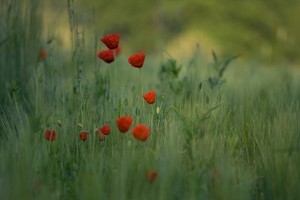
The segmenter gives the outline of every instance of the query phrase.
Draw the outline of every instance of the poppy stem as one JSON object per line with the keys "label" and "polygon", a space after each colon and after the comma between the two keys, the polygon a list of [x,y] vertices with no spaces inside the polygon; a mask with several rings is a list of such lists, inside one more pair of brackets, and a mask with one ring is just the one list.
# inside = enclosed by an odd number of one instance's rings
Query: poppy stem
{"label": "poppy stem", "polygon": [[140,88],[141,96],[143,96],[143,92],[142,81],[142,72],[140,67],[139,72],[139,82]]}
{"label": "poppy stem", "polygon": [[[112,79],[113,82],[117,80],[116,77],[116,72],[117,64],[115,60],[114,65],[114,70],[113,81]],[[114,50],[114,59],[116,56],[116,54]]]}
{"label": "poppy stem", "polygon": [[[139,72],[139,88],[140,94],[138,94],[138,105],[140,105],[143,107],[144,107],[144,103],[142,102],[142,106],[141,104],[140,104],[141,100],[140,100],[143,95],[142,80],[142,72],[140,67]],[[140,119],[141,117],[139,113],[138,120],[139,124],[140,123]]]}
{"label": "poppy stem", "polygon": [[[142,71],[140,67],[139,72],[139,79],[140,93],[141,91],[140,97],[143,97],[143,93],[142,80]],[[142,101],[142,106],[144,109],[144,101]]]}

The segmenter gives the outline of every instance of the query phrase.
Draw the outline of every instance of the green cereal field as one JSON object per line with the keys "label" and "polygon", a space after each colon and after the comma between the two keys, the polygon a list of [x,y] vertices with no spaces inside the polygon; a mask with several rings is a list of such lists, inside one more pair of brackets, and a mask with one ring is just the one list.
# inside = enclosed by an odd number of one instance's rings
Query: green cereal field
{"label": "green cereal field", "polygon": [[61,1],[25,0],[0,0],[0,200],[57,200],[90,200],[144,200],[219,200],[296,200],[300,198],[300,32],[296,13],[300,13],[300,2],[291,0],[283,1],[260,0],[222,2],[217,0],[207,1],[188,0],[184,1],[161,0],[149,1],[65,0]]}

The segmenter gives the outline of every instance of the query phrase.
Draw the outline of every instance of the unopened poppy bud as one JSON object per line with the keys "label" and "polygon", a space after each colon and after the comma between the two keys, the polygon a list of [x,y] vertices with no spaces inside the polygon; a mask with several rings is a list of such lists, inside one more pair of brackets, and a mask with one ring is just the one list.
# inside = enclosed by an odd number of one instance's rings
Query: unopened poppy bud
{"label": "unopened poppy bud", "polygon": [[156,113],[159,114],[160,110],[160,107],[157,107],[156,109]]}
{"label": "unopened poppy bud", "polygon": [[80,123],[78,123],[78,127],[81,128],[83,128],[83,125]]}

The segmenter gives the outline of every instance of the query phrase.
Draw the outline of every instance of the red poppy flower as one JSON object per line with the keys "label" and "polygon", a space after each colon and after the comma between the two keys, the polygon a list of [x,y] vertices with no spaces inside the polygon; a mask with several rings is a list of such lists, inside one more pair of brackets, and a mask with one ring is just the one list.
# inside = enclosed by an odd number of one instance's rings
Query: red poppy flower
{"label": "red poppy flower", "polygon": [[98,52],[98,58],[99,58],[104,61],[104,62],[109,63],[113,62],[115,59],[115,52],[112,50],[109,49],[105,50]]}
{"label": "red poppy flower", "polygon": [[137,125],[133,130],[132,133],[134,137],[138,140],[143,141],[143,142],[146,141],[150,134],[150,130],[149,129],[146,125],[140,124],[141,125]]}
{"label": "red poppy flower", "polygon": [[149,183],[151,183],[156,180],[158,173],[156,171],[152,171],[148,169],[146,171],[146,178]]}
{"label": "red poppy flower", "polygon": [[55,141],[56,139],[56,132],[53,130],[48,130],[50,129],[46,130],[44,135],[46,139],[46,140],[51,141]]}
{"label": "red poppy flower", "polygon": [[47,53],[46,49],[42,48],[39,53],[39,57],[41,60],[45,60],[46,59]]}
{"label": "red poppy flower", "polygon": [[105,135],[101,133],[101,134],[98,135],[98,138],[100,142],[103,142],[105,140],[106,136],[107,135]]}
{"label": "red poppy flower", "polygon": [[82,133],[81,131],[79,135],[80,139],[80,140],[84,141],[87,140],[88,133],[84,131]]}
{"label": "red poppy flower", "polygon": [[117,125],[120,132],[124,133],[128,131],[133,121],[133,119],[129,116],[124,116],[117,119]]}
{"label": "red poppy flower", "polygon": [[99,129],[101,133],[105,135],[109,135],[110,133],[110,127],[107,125],[102,126],[100,129]]}
{"label": "red poppy flower", "polygon": [[114,51],[109,49],[107,50],[103,50],[99,52],[98,53],[98,57],[104,61],[104,62],[109,63],[113,62],[114,60]]}
{"label": "red poppy flower", "polygon": [[155,91],[150,91],[143,95],[144,98],[148,104],[153,104],[154,103],[156,99],[156,95]]}
{"label": "red poppy flower", "polygon": [[145,58],[145,54],[141,53],[137,53],[139,54],[135,54],[131,55],[128,59],[128,62],[134,67],[139,68],[143,67],[143,65]]}
{"label": "red poppy flower", "polygon": [[118,47],[120,38],[120,34],[118,33],[116,34],[109,34],[105,36],[102,38],[101,39],[102,42],[110,49],[116,49]]}

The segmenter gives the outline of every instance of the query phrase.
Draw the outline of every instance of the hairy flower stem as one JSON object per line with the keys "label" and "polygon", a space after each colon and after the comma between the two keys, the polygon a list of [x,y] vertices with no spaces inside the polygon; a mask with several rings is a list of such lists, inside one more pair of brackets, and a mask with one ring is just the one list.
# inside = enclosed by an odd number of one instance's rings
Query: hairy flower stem
{"label": "hairy flower stem", "polygon": [[[140,94],[138,100],[139,101],[138,104],[138,106],[141,99],[142,96],[143,98],[143,94],[142,79],[142,71],[140,67],[139,72],[139,84]],[[142,101],[142,106],[144,109],[144,101]],[[138,121],[140,122],[141,115],[139,115],[139,117]]]}
{"label": "hairy flower stem", "polygon": [[143,96],[143,92],[142,81],[142,72],[140,68],[139,71],[139,84],[140,88],[141,96]]}

